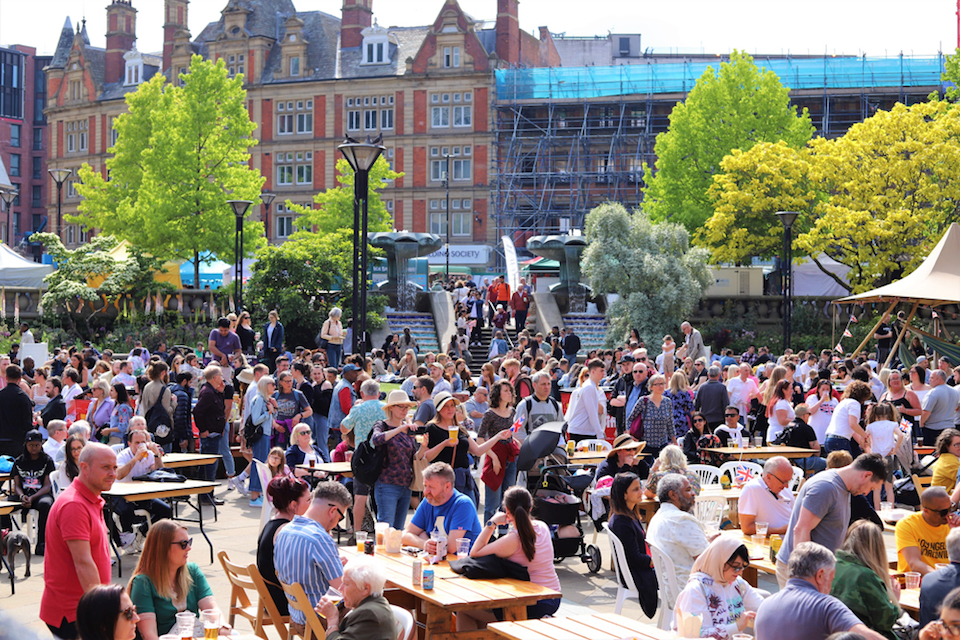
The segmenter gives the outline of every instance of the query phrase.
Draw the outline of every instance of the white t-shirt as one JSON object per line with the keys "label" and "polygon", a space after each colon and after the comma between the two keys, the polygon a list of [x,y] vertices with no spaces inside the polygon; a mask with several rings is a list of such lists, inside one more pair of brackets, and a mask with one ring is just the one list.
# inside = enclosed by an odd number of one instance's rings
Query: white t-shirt
{"label": "white t-shirt", "polygon": [[853,416],[858,422],[861,416],[861,406],[859,402],[852,398],[847,398],[840,401],[833,413],[832,419],[826,433],[827,437],[833,435],[849,439],[853,437],[854,432],[849,425],[849,417]]}
{"label": "white t-shirt", "polygon": [[42,447],[43,451],[49,455],[52,460],[56,458],[59,451],[65,444],[65,440],[59,442],[52,438],[48,438],[44,443]]}
{"label": "white t-shirt", "polygon": [[805,389],[809,389],[812,381],[809,375],[811,371],[815,373],[818,371],[816,363],[811,367],[807,362],[802,362],[797,371],[798,372],[799,380],[803,385]]}
{"label": "white t-shirt", "polygon": [[[151,472],[155,463],[155,458],[154,453],[148,450],[145,458],[136,462],[130,472],[123,478],[117,478],[117,481],[124,482],[132,481],[136,477],[142,476]],[[134,453],[128,446],[117,455],[117,464],[118,468],[123,466],[131,461],[134,457]]]}
{"label": "white t-shirt", "polygon": [[[825,439],[827,430],[831,422],[835,410],[839,402],[832,395],[829,399],[822,402],[816,412],[811,414],[808,421],[809,426],[816,432],[818,442],[822,444]],[[808,400],[808,405],[813,404],[814,401]]]}
{"label": "white t-shirt", "polygon": [[[782,432],[787,424],[795,418],[795,412],[789,401],[782,399],[775,404],[772,412],[769,418],[769,424],[767,432],[767,442],[771,442],[776,438],[778,434]],[[777,418],[777,411],[787,411],[786,422],[780,423]]]}
{"label": "white t-shirt", "polygon": [[751,394],[755,395],[758,391],[758,387],[755,379],[748,377],[745,382],[739,377],[728,380],[727,387],[730,399],[730,403],[738,408],[741,416],[745,416],[749,413],[750,403],[747,399]]}
{"label": "white t-shirt", "polygon": [[775,497],[761,477],[755,477],[743,486],[738,504],[738,513],[756,516],[756,520],[769,523],[770,528],[779,528],[788,526],[794,503],[794,496],[787,487],[783,488]]}
{"label": "white t-shirt", "polygon": [[877,453],[885,457],[892,454],[896,441],[896,435],[899,428],[898,424],[892,421],[886,420],[880,420],[867,425],[866,430],[870,434],[872,441],[872,450]]}

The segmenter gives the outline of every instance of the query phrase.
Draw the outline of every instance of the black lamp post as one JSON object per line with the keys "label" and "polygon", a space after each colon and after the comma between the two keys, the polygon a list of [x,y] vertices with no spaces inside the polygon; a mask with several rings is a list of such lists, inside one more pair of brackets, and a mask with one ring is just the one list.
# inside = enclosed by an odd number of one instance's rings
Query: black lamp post
{"label": "black lamp post", "polygon": [[49,169],[48,172],[53,178],[56,183],[58,196],[57,203],[57,234],[62,239],[62,188],[65,181],[72,175],[73,171],[70,169],[57,168],[55,169]]}
{"label": "black lamp post", "polygon": [[352,337],[352,353],[359,353],[360,336],[366,329],[367,259],[367,235],[369,186],[368,179],[369,171],[385,149],[381,135],[372,141],[368,136],[366,142],[362,143],[348,137],[338,148],[347,160],[355,173],[354,198],[353,272],[352,277],[353,290],[352,313],[353,326]]}
{"label": "black lamp post", "polygon": [[791,343],[792,323],[792,227],[798,215],[798,212],[780,211],[776,213],[784,227],[783,255],[781,267],[784,301],[783,326],[783,343],[784,353]]}
{"label": "black lamp post", "polygon": [[235,304],[238,314],[242,309],[242,284],[243,262],[243,220],[246,212],[253,202],[244,200],[228,200],[227,203],[231,206],[236,218],[235,247]]}
{"label": "black lamp post", "polygon": [[445,286],[449,286],[450,280],[450,263],[451,241],[451,228],[450,205],[450,180],[451,176],[450,171],[450,154],[445,154],[446,165],[446,169],[444,177],[444,184],[446,191],[446,249]]}
{"label": "black lamp post", "polygon": [[11,239],[10,230],[10,220],[12,216],[12,209],[13,203],[17,197],[19,191],[11,189],[9,190],[3,189],[5,190],[0,190],[0,197],[7,206],[6,233],[7,242],[8,246],[13,247],[13,243]]}

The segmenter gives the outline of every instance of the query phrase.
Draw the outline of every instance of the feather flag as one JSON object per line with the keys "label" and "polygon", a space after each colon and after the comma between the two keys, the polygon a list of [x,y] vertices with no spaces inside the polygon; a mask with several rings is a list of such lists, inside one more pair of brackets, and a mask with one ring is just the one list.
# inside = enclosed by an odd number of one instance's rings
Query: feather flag
{"label": "feather flag", "polygon": [[156,295],[155,305],[154,310],[155,308],[155,315],[159,316],[163,314],[164,307],[162,299],[162,295],[158,292]]}
{"label": "feather flag", "polygon": [[835,346],[835,350],[842,354],[844,353],[841,343],[839,343]]}
{"label": "feather flag", "polygon": [[151,297],[148,293],[145,300],[145,305],[144,314],[146,315],[150,313],[151,307]]}
{"label": "feather flag", "polygon": [[0,316],[4,321],[6,318],[6,297],[5,286],[0,289]]}
{"label": "feather flag", "polygon": [[14,324],[19,326],[20,318],[19,297],[19,293],[14,293]]}
{"label": "feather flag", "polygon": [[851,332],[847,329],[845,329],[843,333],[843,337],[845,337],[852,338],[853,336]]}
{"label": "feather flag", "polygon": [[858,323],[858,322],[857,318],[853,315],[850,316],[850,321],[854,323]]}

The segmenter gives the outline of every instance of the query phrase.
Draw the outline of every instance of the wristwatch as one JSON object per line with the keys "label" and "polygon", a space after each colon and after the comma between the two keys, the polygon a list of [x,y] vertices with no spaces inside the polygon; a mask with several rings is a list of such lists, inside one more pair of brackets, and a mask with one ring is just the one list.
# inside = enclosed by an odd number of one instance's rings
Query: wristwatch
{"label": "wristwatch", "polygon": [[485,527],[496,527],[496,525],[491,518],[486,521]]}

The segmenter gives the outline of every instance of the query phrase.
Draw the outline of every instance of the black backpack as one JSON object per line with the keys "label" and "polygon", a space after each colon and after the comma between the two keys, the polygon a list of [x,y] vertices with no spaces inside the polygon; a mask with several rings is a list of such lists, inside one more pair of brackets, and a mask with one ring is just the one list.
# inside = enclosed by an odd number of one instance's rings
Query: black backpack
{"label": "black backpack", "polygon": [[373,446],[371,440],[373,431],[371,431],[366,440],[356,445],[351,464],[354,478],[360,483],[369,487],[373,487],[380,476],[387,463],[385,447],[379,449]]}
{"label": "black backpack", "polygon": [[242,429],[242,436],[248,446],[251,445],[260,439],[264,434],[262,425],[255,425],[251,415],[248,415]]}
{"label": "black backpack", "polygon": [[163,406],[163,401],[165,394],[169,392],[167,387],[163,386],[160,395],[154,405],[148,410],[144,416],[147,424],[147,430],[152,434],[156,443],[162,446],[173,442],[173,420],[169,414]]}

